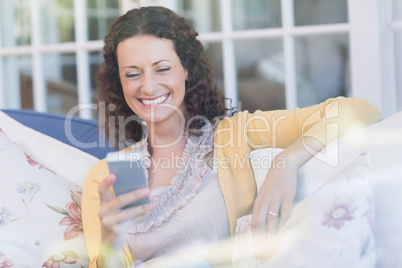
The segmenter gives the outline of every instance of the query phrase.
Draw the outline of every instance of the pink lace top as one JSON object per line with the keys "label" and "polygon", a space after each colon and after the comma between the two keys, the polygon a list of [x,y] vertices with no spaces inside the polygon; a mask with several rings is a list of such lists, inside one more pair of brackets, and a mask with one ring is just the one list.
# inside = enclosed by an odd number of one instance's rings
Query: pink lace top
{"label": "pink lace top", "polygon": [[[127,240],[132,256],[137,260],[143,261],[184,248],[188,249],[191,244],[210,243],[230,235],[230,230],[225,202],[218,182],[217,173],[209,168],[204,160],[205,155],[213,150],[213,129],[207,130],[205,126],[203,136],[189,138],[186,145],[176,174],[167,186],[161,186],[152,190],[150,198],[157,201],[158,207],[143,221],[133,226],[129,231]],[[132,151],[141,153],[143,158],[149,158],[146,139],[133,146]]]}

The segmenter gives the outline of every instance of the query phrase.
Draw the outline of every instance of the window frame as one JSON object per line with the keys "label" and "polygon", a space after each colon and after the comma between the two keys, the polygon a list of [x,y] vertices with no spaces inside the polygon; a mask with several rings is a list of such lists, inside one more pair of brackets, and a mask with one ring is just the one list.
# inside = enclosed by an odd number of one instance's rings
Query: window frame
{"label": "window frame", "polygon": [[[3,79],[3,58],[7,56],[28,55],[32,55],[32,72],[33,86],[34,110],[40,112],[47,112],[47,104],[46,85],[43,67],[43,56],[50,53],[73,53],[76,55],[77,67],[77,84],[78,104],[85,108],[85,103],[92,103],[90,81],[89,58],[89,53],[95,51],[101,51],[103,46],[103,40],[88,41],[87,30],[86,1],[78,0],[74,0],[74,15],[75,37],[75,42],[67,42],[52,44],[42,44],[41,36],[40,13],[40,0],[30,0],[31,20],[31,45],[25,46],[3,47],[0,51],[0,79]],[[79,117],[87,119],[92,119],[92,110],[81,108],[79,111]],[[8,105],[5,103],[4,98],[0,98],[0,108],[19,109],[22,107],[16,104]],[[5,96],[5,90],[0,83],[0,96]]]}
{"label": "window frame", "polygon": [[[227,97],[232,99],[233,103],[238,103],[237,79],[234,41],[242,39],[283,39],[285,72],[286,108],[293,109],[297,107],[297,89],[295,43],[295,38],[322,35],[348,34],[350,42],[351,72],[351,96],[367,99],[383,112],[383,117],[387,117],[397,112],[395,76],[394,47],[394,32],[402,30],[402,21],[392,21],[392,0],[348,0],[349,23],[303,26],[295,26],[294,21],[293,6],[294,0],[281,0],[282,8],[282,28],[276,28],[253,30],[244,30],[234,31],[232,25],[232,0],[220,0],[221,18],[221,32],[200,33],[199,40],[207,42],[222,42],[224,82],[224,92]],[[0,51],[0,81],[4,80],[3,73],[4,67],[3,60],[4,56],[25,55],[32,55],[32,64],[34,111],[47,112],[47,106],[46,86],[42,61],[43,54],[52,53],[75,53],[77,62],[77,76],[78,104],[92,103],[90,82],[89,53],[102,51],[103,40],[89,41],[87,33],[86,1],[74,0],[75,42],[52,44],[41,44],[40,8],[40,0],[30,0],[31,18],[31,45],[27,46],[3,47]],[[136,5],[143,5],[148,1],[120,0],[120,12],[124,13]],[[152,0],[153,4],[158,3],[174,10],[177,6],[175,0]],[[92,119],[92,112],[88,109],[79,109],[79,117]],[[0,108],[22,108],[16,104],[9,105],[2,96],[0,100]],[[0,82],[0,95],[5,97],[5,89]]]}
{"label": "window frame", "polygon": [[[294,22],[294,0],[281,0],[282,12],[282,28],[276,28],[256,30],[246,30],[234,31],[232,25],[232,0],[220,0],[221,8],[221,22],[222,28],[221,32],[201,33],[199,39],[206,42],[222,42],[224,82],[224,92],[226,97],[231,98],[234,103],[238,103],[238,91],[237,86],[234,41],[241,39],[265,39],[282,38],[284,47],[286,109],[293,109],[297,108],[297,84],[295,38],[300,37],[310,37],[320,35],[348,34],[349,38],[349,46],[351,66],[351,97],[356,97],[366,99],[378,108],[382,113],[384,118],[397,112],[397,104],[395,78],[394,47],[394,32],[402,28],[402,21],[392,21],[392,0],[347,0],[349,23],[302,26],[296,26]],[[121,0],[131,9],[130,2],[139,2],[134,0]],[[172,4],[165,5],[165,1],[155,1],[162,5],[172,8]]]}

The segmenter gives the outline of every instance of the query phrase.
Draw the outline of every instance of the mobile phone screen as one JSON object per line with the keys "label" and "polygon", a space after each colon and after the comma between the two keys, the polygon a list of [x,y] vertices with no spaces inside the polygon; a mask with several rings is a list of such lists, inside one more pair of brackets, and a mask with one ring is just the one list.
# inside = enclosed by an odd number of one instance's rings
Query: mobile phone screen
{"label": "mobile phone screen", "polygon": [[[148,187],[145,174],[146,170],[139,159],[138,155],[133,157],[133,154],[128,153],[124,155],[118,152],[116,153],[109,153],[107,156],[107,160],[109,168],[110,173],[116,174],[116,180],[113,185],[113,189],[116,196],[126,193],[131,192],[138,189]],[[148,202],[150,201],[148,197],[135,202],[130,204],[122,208],[134,207]]]}

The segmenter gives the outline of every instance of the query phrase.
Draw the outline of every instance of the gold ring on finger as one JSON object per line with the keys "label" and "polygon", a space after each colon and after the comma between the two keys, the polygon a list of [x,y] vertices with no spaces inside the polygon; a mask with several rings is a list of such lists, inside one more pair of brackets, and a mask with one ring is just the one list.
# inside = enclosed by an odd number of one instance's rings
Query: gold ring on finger
{"label": "gold ring on finger", "polygon": [[278,217],[278,214],[271,211],[268,211],[269,214],[273,216]]}

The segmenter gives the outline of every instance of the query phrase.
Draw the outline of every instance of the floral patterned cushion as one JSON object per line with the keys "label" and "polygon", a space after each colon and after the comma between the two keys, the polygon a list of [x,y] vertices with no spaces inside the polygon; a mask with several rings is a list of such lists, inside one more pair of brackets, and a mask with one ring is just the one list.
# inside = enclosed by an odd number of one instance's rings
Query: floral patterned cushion
{"label": "floral patterned cushion", "polygon": [[237,222],[234,255],[234,267],[318,267],[322,268],[337,267],[375,267],[375,250],[373,230],[374,213],[373,208],[373,199],[371,185],[368,174],[367,154],[361,154],[357,159],[330,179],[326,180],[321,186],[295,206],[289,220],[276,234],[266,237],[252,235],[250,227],[251,215],[240,218]]}
{"label": "floral patterned cushion", "polygon": [[[0,267],[88,267],[88,259],[82,232],[81,213],[81,188],[58,174],[26,152],[17,144],[11,141],[5,132],[0,129],[0,241]],[[67,168],[75,168],[68,163],[64,163]]]}

